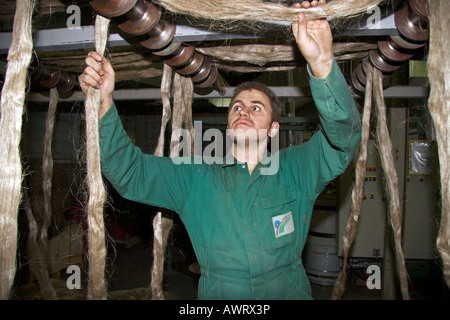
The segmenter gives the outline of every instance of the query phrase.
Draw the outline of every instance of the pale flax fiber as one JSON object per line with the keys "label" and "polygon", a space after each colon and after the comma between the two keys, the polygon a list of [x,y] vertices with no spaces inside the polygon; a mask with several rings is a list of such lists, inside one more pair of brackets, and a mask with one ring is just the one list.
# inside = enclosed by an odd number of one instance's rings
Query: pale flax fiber
{"label": "pale flax fiber", "polygon": [[380,4],[383,0],[334,0],[319,6],[306,9],[296,9],[285,5],[258,0],[156,0],[160,5],[170,11],[175,13],[187,15],[197,18],[210,19],[219,21],[230,20],[269,21],[297,21],[297,12],[304,12],[307,19],[332,18],[346,18],[356,16],[367,11],[369,7]]}
{"label": "pale flax fiber", "polygon": [[[163,225],[170,224],[170,215],[169,218],[164,210],[164,216],[161,208],[157,213],[153,220],[154,241],[153,244],[153,261],[151,269],[151,280],[147,295],[147,299],[160,300],[164,300],[164,292],[162,286],[164,271],[164,250],[166,245],[165,241],[166,237],[163,233]],[[161,85],[161,96],[163,105],[162,116],[162,122],[157,146],[154,155],[161,157],[164,155],[165,132],[167,124],[171,117],[172,111],[171,113],[170,94],[172,81],[173,71],[171,67],[165,64],[164,63]]]}
{"label": "pale flax fiber", "polygon": [[383,76],[380,70],[374,68],[373,81],[373,92],[377,118],[376,136],[378,149],[380,154],[381,162],[384,173],[385,181],[385,193],[387,200],[387,206],[388,222],[391,227],[393,236],[395,259],[395,265],[400,284],[401,293],[404,300],[409,300],[408,279],[402,245],[402,213],[400,207],[400,199],[398,183],[398,177],[395,166],[395,162],[393,157],[394,151],[387,126],[386,113],[386,108],[383,93]]}
{"label": "pale flax fiber", "polygon": [[359,147],[359,153],[355,171],[355,183],[352,190],[352,202],[351,209],[345,233],[343,237],[343,266],[334,286],[332,296],[332,300],[342,299],[346,285],[346,275],[347,261],[350,249],[357,233],[359,217],[360,216],[363,197],[363,191],[366,172],[367,152],[370,130],[370,120],[372,105],[372,93],[373,71],[373,67],[367,62],[365,67],[366,71],[366,83],[362,121],[362,128],[361,139]]}
{"label": "pale flax fiber", "polygon": [[[191,151],[193,143],[192,109],[193,87],[192,80],[175,73],[173,81],[173,85],[174,99],[172,115],[172,131],[170,147],[170,157],[179,157],[179,153],[180,131],[184,126],[190,132],[191,144]],[[164,292],[162,286],[164,275],[164,266],[165,252],[171,228],[173,224],[173,213],[168,210],[160,210],[155,217],[153,221],[154,235],[153,260],[151,286],[152,299],[156,300],[160,300],[164,299]],[[163,102],[163,114],[162,125],[157,150],[159,157],[163,149],[162,145],[164,144],[162,137],[167,120],[166,115],[170,115],[169,111],[170,105],[169,98],[171,73],[165,66],[161,87]]]}
{"label": "pale flax fiber", "polygon": [[8,54],[8,63],[1,98],[0,143],[1,156],[0,163],[0,278],[0,299],[4,300],[9,298],[16,271],[17,229],[17,217],[21,194],[22,170],[19,148],[21,136],[23,108],[25,96],[27,72],[31,59],[33,46],[32,37],[32,16],[35,5],[35,0],[17,0],[13,25],[12,40]]}
{"label": "pale flax fiber", "polygon": [[436,246],[442,260],[444,279],[450,288],[450,167],[449,169],[450,161],[450,126],[449,122],[450,110],[450,61],[449,57],[450,47],[450,35],[449,28],[450,18],[449,14],[450,10],[450,1],[441,0],[443,1],[429,1],[429,27],[430,35],[429,39],[428,72],[428,76],[430,83],[430,93],[428,103],[429,110],[435,125],[439,159],[440,171],[441,193],[441,219],[438,233]]}
{"label": "pale flax fiber", "polygon": [[[102,177],[100,163],[99,133],[98,120],[100,101],[100,91],[89,86],[86,96],[85,106],[86,118],[86,148],[87,176],[89,195],[87,218],[88,222],[88,245],[89,267],[88,275],[89,277],[87,299],[103,300],[107,299],[107,290],[105,280],[106,249],[105,230],[103,215],[103,208],[106,197],[106,192]],[[102,55],[104,53],[108,36],[109,20],[97,14],[95,24],[95,48],[98,53]]]}

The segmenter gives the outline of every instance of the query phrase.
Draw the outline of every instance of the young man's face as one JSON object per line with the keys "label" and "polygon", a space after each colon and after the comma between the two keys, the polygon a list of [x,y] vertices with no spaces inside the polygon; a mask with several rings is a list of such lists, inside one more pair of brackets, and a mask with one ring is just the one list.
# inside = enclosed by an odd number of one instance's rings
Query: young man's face
{"label": "young man's face", "polygon": [[233,103],[230,108],[228,115],[228,127],[235,139],[244,136],[249,137],[256,134],[258,142],[259,141],[268,137],[266,136],[272,137],[276,134],[279,128],[279,122],[272,122],[272,110],[269,99],[266,94],[258,90],[253,89],[243,91],[237,95]]}

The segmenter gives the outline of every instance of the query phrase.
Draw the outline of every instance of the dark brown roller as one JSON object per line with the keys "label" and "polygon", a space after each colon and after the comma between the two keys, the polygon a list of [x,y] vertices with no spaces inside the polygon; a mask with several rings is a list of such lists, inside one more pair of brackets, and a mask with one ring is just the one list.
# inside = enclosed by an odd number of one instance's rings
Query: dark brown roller
{"label": "dark brown roller", "polygon": [[389,37],[390,45],[393,46],[396,50],[403,51],[412,51],[420,48],[424,46],[425,46],[426,43],[412,43],[408,41],[402,37],[400,36],[392,35]]}
{"label": "dark brown roller", "polygon": [[218,72],[216,68],[212,67],[209,76],[203,82],[195,83],[194,81],[194,85],[201,88],[206,88],[212,86],[216,80],[218,75]]}
{"label": "dark brown roller", "polygon": [[136,4],[130,11],[126,13],[128,19],[123,23],[118,25],[120,29],[129,34],[138,36],[146,34],[152,30],[158,23],[161,16],[161,12],[159,8],[144,0],[138,0]]}
{"label": "dark brown roller", "polygon": [[356,76],[360,83],[364,85],[366,84],[366,75],[363,69],[363,66],[361,62],[356,68],[354,72],[356,73]]}
{"label": "dark brown roller", "polygon": [[[151,50],[159,50],[167,47],[172,41],[176,31],[176,26],[165,21],[161,20],[158,24],[156,24],[154,28],[148,32],[149,37],[147,39],[140,42],[141,45]],[[154,54],[158,55],[155,51]],[[171,54],[170,51],[167,55]],[[164,54],[159,54],[160,55],[165,55]]]}
{"label": "dark brown roller", "polygon": [[414,17],[418,17],[410,10],[408,5],[403,5],[400,9],[396,10],[394,17],[396,26],[399,33],[408,40],[415,42],[424,42],[428,40],[428,29],[420,25],[414,23],[418,23]]}
{"label": "dark brown roller", "polygon": [[94,0],[89,3],[93,8],[96,11],[103,16],[110,18],[117,17],[121,16],[125,14],[135,6],[137,0]]}
{"label": "dark brown roller", "polygon": [[160,50],[153,51],[152,53],[159,56],[163,57],[167,57],[172,55],[179,50],[182,45],[180,42],[172,42],[166,47]]}
{"label": "dark brown roller", "polygon": [[212,66],[211,68],[211,64],[208,58],[206,58],[205,57],[204,62],[200,70],[197,74],[194,74],[191,78],[194,83],[200,83],[206,80],[211,72]]}
{"label": "dark brown roller", "polygon": [[180,67],[182,66],[192,59],[194,54],[195,50],[193,47],[189,46],[185,46],[181,45],[179,50],[172,55],[163,61],[168,65],[174,68]]}
{"label": "dark brown roller", "polygon": [[357,94],[362,95],[364,95],[365,91],[365,83],[364,85],[358,80],[357,73],[356,69],[355,69],[352,74],[352,84]]}
{"label": "dark brown roller", "polygon": [[428,14],[429,16],[428,7],[428,1],[426,0],[409,0],[408,4],[409,2],[410,9],[416,17],[413,20],[413,22],[416,22],[425,28],[428,24]]}
{"label": "dark brown roller", "polygon": [[383,59],[377,50],[370,50],[369,53],[369,59],[372,65],[384,73],[391,73],[401,67],[401,64],[393,64],[389,63]]}
{"label": "dark brown roller", "polygon": [[75,84],[76,78],[75,74],[71,73],[67,74],[65,73],[61,73],[61,76],[59,81],[57,85],[57,89],[59,92],[63,92],[63,93],[71,91]]}
{"label": "dark brown roller", "polygon": [[196,51],[192,60],[180,69],[176,69],[176,72],[184,76],[191,76],[199,72],[201,69],[203,65],[205,58],[202,54]]}
{"label": "dark brown roller", "polygon": [[61,76],[61,72],[56,70],[52,70],[49,78],[46,79],[42,78],[39,79],[38,82],[41,87],[49,89],[56,87],[59,81]]}
{"label": "dark brown roller", "polygon": [[396,63],[400,63],[410,59],[410,58],[414,56],[414,52],[412,53],[408,53],[402,52],[396,49],[391,45],[390,41],[379,41],[378,44],[378,50],[383,59],[392,62]]}

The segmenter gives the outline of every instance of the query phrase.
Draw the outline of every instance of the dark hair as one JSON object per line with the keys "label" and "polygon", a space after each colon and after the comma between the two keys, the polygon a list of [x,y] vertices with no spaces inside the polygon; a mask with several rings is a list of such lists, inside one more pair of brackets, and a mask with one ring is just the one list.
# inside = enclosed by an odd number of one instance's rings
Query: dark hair
{"label": "dark hair", "polygon": [[281,103],[279,99],[272,90],[262,83],[255,81],[249,81],[239,84],[234,90],[231,102],[228,108],[228,114],[232,105],[233,105],[236,98],[241,92],[249,90],[257,90],[265,94],[269,98],[272,115],[272,122],[279,122],[281,114]]}

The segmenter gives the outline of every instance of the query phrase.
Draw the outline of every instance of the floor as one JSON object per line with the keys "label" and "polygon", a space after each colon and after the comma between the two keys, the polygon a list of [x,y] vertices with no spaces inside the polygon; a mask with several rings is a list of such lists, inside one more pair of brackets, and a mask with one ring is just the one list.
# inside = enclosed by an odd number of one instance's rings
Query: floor
{"label": "floor", "polygon": [[[152,233],[150,232],[136,238],[130,237],[128,241],[120,241],[109,246],[106,275],[108,286],[109,299],[145,299],[150,282],[150,275],[152,260]],[[174,300],[197,300],[197,287],[199,276],[195,268],[196,258],[187,236],[182,228],[174,231],[171,246],[166,258],[167,264],[164,280],[164,289],[167,299]],[[410,284],[411,298],[418,300],[450,300],[450,293],[447,286],[443,283],[439,268],[433,265],[429,265],[410,275]],[[363,270],[356,267],[348,268],[346,287],[342,300],[382,300],[382,290],[369,290],[364,279],[367,275]],[[68,291],[65,282],[68,276],[63,269],[57,277],[52,279],[54,286],[62,290],[61,296],[68,300],[86,299],[86,265],[82,270],[82,290]],[[30,283],[25,285],[17,287],[14,293],[13,299],[40,299],[39,289],[36,283]],[[317,300],[330,300],[334,285],[317,284],[312,281],[311,285],[313,298]]]}
{"label": "floor", "polygon": [[[151,255],[152,247],[145,244],[140,244],[131,248],[117,247],[116,250],[117,255],[114,262],[115,268],[111,275],[110,290],[127,290],[139,287],[147,287],[150,282]],[[197,297],[197,286],[199,275],[190,271],[189,266],[195,262],[195,257],[188,247],[174,246],[172,254],[172,260],[171,267],[167,269],[164,284],[164,290],[169,293],[170,299],[185,300],[195,300]],[[448,289],[432,271],[416,277],[410,277],[411,298],[419,300],[450,300],[450,293]],[[346,289],[342,299],[345,300],[382,300],[382,291],[375,289],[370,290],[361,279],[362,271],[349,270],[348,275]],[[313,298],[317,300],[331,300],[333,285],[324,285],[311,283]],[[132,266],[128,261],[133,261]]]}

